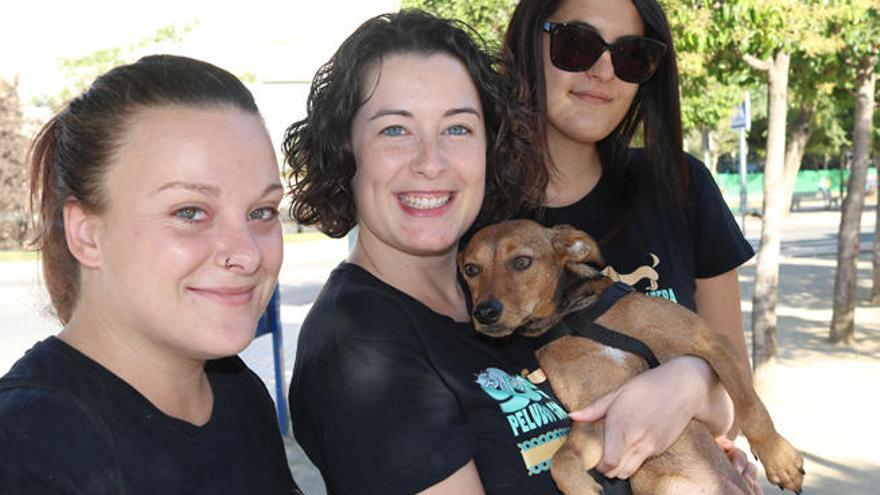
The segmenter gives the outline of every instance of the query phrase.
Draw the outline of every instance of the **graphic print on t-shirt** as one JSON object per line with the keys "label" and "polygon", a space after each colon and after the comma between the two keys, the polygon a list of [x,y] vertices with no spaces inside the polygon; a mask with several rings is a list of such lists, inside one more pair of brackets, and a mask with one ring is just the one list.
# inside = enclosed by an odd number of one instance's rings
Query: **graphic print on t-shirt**
{"label": "graphic print on t-shirt", "polygon": [[642,265],[638,267],[630,273],[622,274],[618,273],[615,268],[609,265],[602,271],[603,275],[607,276],[616,282],[622,282],[634,287],[642,280],[646,280],[648,284],[645,294],[655,297],[661,297],[677,303],[675,293],[673,287],[665,288],[660,288],[660,275],[656,269],[660,263],[660,258],[653,253],[648,253],[652,261],[650,265]]}
{"label": "graphic print on t-shirt", "polygon": [[[569,431],[567,412],[550,396],[528,380],[518,375],[511,375],[497,368],[490,367],[479,373],[475,381],[485,393],[497,401],[506,418],[530,476],[546,471],[550,468],[552,457],[565,440]],[[557,428],[546,428],[555,423],[561,423]]]}

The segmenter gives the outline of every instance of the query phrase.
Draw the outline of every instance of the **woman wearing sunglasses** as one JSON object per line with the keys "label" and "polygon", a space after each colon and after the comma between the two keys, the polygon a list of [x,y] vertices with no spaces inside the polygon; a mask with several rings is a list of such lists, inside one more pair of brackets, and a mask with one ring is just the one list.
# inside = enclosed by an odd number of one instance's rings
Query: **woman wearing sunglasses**
{"label": "woman wearing sunglasses", "polygon": [[[532,110],[535,148],[545,157],[538,173],[546,185],[545,208],[533,215],[546,225],[571,224],[600,240],[608,274],[654,296],[667,298],[698,312],[715,330],[728,336],[737,349],[743,370],[749,369],[742,326],[737,268],[753,255],[705,166],[683,152],[677,70],[670,30],[662,9],[655,0],[522,0],[514,11],[505,39],[504,52],[519,100]],[[648,457],[666,449],[692,417],[705,421],[719,437],[731,426],[732,412],[729,400],[706,363],[696,358],[683,356],[638,377],[586,409],[572,414],[575,419],[590,421],[606,418],[605,450],[598,469],[609,478],[628,478]],[[755,469],[728,441],[719,440],[734,461],[753,482]],[[628,149],[633,136],[641,129],[645,149]]]}

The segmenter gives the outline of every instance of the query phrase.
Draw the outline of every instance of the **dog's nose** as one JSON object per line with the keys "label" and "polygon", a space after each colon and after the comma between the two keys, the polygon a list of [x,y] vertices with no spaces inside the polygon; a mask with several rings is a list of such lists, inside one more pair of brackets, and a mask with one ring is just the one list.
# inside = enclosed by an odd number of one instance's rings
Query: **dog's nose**
{"label": "dog's nose", "polygon": [[477,321],[483,324],[494,324],[499,320],[504,306],[498,300],[492,300],[478,304],[474,309],[474,315]]}

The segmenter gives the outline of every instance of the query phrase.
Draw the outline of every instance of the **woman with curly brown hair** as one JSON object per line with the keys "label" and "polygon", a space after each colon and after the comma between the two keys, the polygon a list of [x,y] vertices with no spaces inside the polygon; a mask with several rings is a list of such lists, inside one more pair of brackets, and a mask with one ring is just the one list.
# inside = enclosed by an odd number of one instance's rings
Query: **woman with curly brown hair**
{"label": "woman with curly brown hair", "polygon": [[331,275],[302,326],[290,392],[291,413],[296,439],[322,473],[330,494],[439,493],[556,493],[547,468],[553,448],[563,440],[570,422],[545,383],[537,386],[519,376],[521,369],[536,369],[533,342],[520,336],[501,342],[480,337],[471,326],[465,294],[455,272],[458,241],[473,224],[505,218],[520,208],[523,198],[534,207],[541,193],[521,165],[535,159],[528,145],[506,126],[513,121],[504,81],[493,69],[495,61],[479,48],[462,25],[414,11],[371,18],[355,31],[314,78],[306,118],[289,127],[284,147],[291,174],[293,216],[302,223],[315,224],[329,235],[342,236],[357,224],[358,237],[350,256]]}

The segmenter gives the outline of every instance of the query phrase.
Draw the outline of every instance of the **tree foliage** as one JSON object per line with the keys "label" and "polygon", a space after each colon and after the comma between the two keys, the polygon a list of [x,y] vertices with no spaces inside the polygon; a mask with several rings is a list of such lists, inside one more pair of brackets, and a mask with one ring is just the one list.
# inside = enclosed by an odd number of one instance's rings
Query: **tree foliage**
{"label": "tree foliage", "polygon": [[680,86],[682,101],[682,123],[686,133],[691,133],[706,129],[715,130],[720,124],[726,125],[734,107],[743,99],[743,91],[750,89],[744,83],[746,79],[743,73],[724,73],[724,77],[719,77],[719,72],[711,70],[716,54],[711,49],[712,45],[710,41],[712,17],[710,8],[696,8],[695,3],[684,0],[661,0],[660,2],[667,14],[674,41],[680,78]]}
{"label": "tree foliage", "polygon": [[59,68],[66,84],[56,95],[48,95],[35,102],[37,105],[50,107],[54,110],[70,99],[79,94],[100,75],[117,66],[132,62],[146,49],[165,43],[177,44],[181,42],[193,29],[197,24],[196,20],[178,25],[174,24],[159,28],[153,33],[124,46],[101,49],[80,57],[64,58],[59,61]]}
{"label": "tree foliage", "polygon": [[471,26],[492,46],[500,46],[509,19],[518,0],[402,0],[401,8],[418,8],[442,17],[462,20]]}
{"label": "tree foliage", "polygon": [[[773,359],[776,352],[776,311],[781,221],[787,210],[792,187],[805,149],[814,129],[813,125],[822,100],[834,94],[834,70],[832,62],[843,43],[833,30],[833,20],[852,0],[779,0],[772,2],[760,0],[667,0],[667,9],[679,39],[682,67],[682,91],[686,103],[706,106],[713,115],[699,116],[692,122],[706,126],[721,113],[717,95],[700,94],[738,87],[767,87],[767,112],[763,218],[752,311],[753,355],[757,368]],[[691,64],[689,58],[696,58],[697,64]]]}

